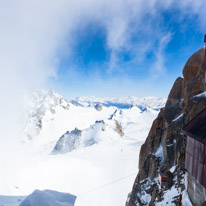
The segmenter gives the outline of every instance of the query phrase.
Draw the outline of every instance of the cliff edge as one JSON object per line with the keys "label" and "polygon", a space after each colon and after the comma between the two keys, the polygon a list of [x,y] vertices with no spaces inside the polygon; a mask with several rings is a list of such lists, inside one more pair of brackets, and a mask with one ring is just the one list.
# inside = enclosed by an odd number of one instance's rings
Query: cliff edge
{"label": "cliff edge", "polygon": [[[206,203],[206,196],[205,198],[206,191],[204,187],[203,187],[186,172],[184,168],[185,158],[185,148],[184,137],[181,130],[186,123],[187,123],[206,107],[206,93],[204,93],[206,89],[205,78],[206,78],[205,53],[204,47],[191,56],[183,68],[183,78],[178,76],[169,94],[165,107],[161,109],[157,117],[154,121],[145,142],[141,147],[139,159],[139,171],[134,183],[132,191],[129,195],[126,205],[128,206],[147,205],[151,206],[156,205],[202,205]],[[158,180],[158,174],[161,172],[168,176],[168,187],[164,188],[161,187]],[[194,195],[194,186],[197,193]]]}

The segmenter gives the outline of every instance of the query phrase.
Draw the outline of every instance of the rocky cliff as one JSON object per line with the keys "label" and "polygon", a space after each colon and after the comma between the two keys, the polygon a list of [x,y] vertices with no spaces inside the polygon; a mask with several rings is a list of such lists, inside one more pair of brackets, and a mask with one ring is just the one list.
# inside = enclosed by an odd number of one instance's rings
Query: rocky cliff
{"label": "rocky cliff", "polygon": [[[181,133],[181,130],[184,125],[198,114],[203,109],[206,107],[206,97],[205,93],[206,88],[205,81],[205,73],[206,69],[205,62],[205,50],[202,48],[190,57],[183,69],[183,78],[178,76],[169,94],[165,107],[161,109],[157,117],[154,121],[144,144],[142,145],[139,158],[139,172],[135,180],[132,191],[129,195],[126,205],[128,206],[147,205],[151,206],[154,205],[203,205],[205,201],[205,189],[188,174],[184,171],[185,151],[184,137]],[[159,171],[167,174],[169,181],[167,188],[161,188],[157,178]],[[194,194],[194,184],[198,191],[197,198]]]}

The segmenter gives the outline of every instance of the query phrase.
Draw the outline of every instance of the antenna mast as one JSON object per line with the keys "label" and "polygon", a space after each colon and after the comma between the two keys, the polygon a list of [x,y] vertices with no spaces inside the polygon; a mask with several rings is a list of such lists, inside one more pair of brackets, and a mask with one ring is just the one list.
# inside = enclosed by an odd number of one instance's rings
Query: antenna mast
{"label": "antenna mast", "polygon": [[204,63],[205,77],[205,83],[204,88],[205,86],[205,92],[206,90],[206,33],[204,36],[204,41],[205,45],[204,45],[205,59]]}

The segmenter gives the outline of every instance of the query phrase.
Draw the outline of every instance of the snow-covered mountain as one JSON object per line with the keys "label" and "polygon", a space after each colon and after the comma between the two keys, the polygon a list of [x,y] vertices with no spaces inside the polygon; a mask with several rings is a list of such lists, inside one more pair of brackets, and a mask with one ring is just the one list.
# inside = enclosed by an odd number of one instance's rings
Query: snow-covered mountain
{"label": "snow-covered mountain", "polygon": [[32,92],[31,94],[27,96],[26,100],[27,100],[26,104],[25,121],[24,135],[26,135],[25,140],[27,139],[31,139],[35,136],[39,135],[40,132],[42,128],[42,119],[46,117],[47,113],[55,114],[57,109],[58,110],[60,109],[64,110],[68,110],[69,108],[69,102],[65,99],[53,91],[51,90],[47,91],[45,90],[41,90],[37,92]]}
{"label": "snow-covered mountain", "polygon": [[133,106],[136,106],[143,109],[146,108],[150,108],[154,110],[158,110],[163,107],[164,107],[166,100],[165,98],[161,98],[153,97],[150,96],[141,98],[133,96],[129,97],[113,98],[105,98],[87,97],[81,97],[71,98],[70,101],[76,103],[74,102],[78,102],[78,104],[83,105],[90,106],[95,105],[99,103],[106,106],[114,106],[120,108],[125,108],[123,109],[129,108]]}
{"label": "snow-covered mountain", "polygon": [[[52,134],[56,134],[50,136],[50,140],[53,140],[52,136],[55,136],[55,140],[58,135],[56,133],[63,135],[69,129],[71,130],[76,128],[80,129],[85,129],[96,122],[96,121],[110,119],[119,111],[119,114],[122,114],[122,110],[132,109],[132,107],[138,108],[141,113],[147,110],[154,111],[152,110],[160,111],[158,110],[164,106],[166,100],[164,99],[153,97],[137,98],[139,97],[115,98],[105,98],[83,97],[74,98],[67,100],[62,97],[58,94],[51,90],[47,91],[45,90],[41,90],[33,93],[27,98],[27,109],[25,115],[25,127],[23,133],[25,141],[30,140],[36,138],[42,134],[47,137],[50,132],[46,129],[50,126],[50,131],[54,128],[56,132],[53,131],[52,130]],[[43,141],[44,137],[40,137],[41,141]]]}
{"label": "snow-covered mountain", "polygon": [[48,189],[74,194],[77,198],[75,206],[94,206],[98,205],[117,206],[125,205],[128,192],[131,190],[132,182],[137,170],[138,152],[142,143],[145,139],[149,129],[159,110],[165,103],[165,99],[161,99],[153,97],[141,98],[132,97],[115,99],[103,98],[74,98],[67,100],[51,90],[49,91],[40,91],[32,93],[27,99],[27,106],[25,116],[25,126],[23,132],[23,145],[27,152],[29,151],[28,160],[24,162],[24,166],[15,168],[15,175],[7,178],[6,185],[0,185],[0,193],[10,195],[26,195],[37,189],[43,190]]}

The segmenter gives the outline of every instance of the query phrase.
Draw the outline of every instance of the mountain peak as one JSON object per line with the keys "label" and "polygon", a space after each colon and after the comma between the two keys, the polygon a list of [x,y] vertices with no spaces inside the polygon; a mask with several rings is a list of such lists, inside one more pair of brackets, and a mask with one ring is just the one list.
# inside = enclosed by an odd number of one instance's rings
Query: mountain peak
{"label": "mountain peak", "polygon": [[[188,205],[200,205],[206,202],[206,189],[204,188],[186,172],[184,168],[185,160],[185,150],[184,137],[181,130],[186,123],[187,123],[206,107],[206,99],[204,93],[206,89],[205,84],[205,72],[206,68],[205,61],[205,49],[202,48],[191,56],[183,68],[183,74],[184,78],[178,77],[175,82],[169,94],[165,107],[161,109],[156,119],[155,119],[145,142],[141,147],[139,161],[139,172],[137,176],[131,193],[127,202],[127,206],[148,205]],[[168,188],[161,188],[160,184],[157,177],[160,172],[167,174],[168,180]],[[197,192],[199,193],[194,195],[194,184]],[[161,148],[162,154],[161,156],[157,155]],[[197,194],[198,198],[194,198]],[[185,199],[182,198],[184,195]],[[191,198],[192,204],[190,201]]]}

